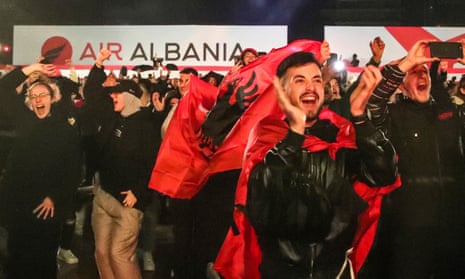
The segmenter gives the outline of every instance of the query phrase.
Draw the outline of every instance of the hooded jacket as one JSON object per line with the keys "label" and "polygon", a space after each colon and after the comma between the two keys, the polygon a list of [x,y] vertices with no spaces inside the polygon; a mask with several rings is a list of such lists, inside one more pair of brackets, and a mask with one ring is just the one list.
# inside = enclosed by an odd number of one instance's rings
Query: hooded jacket
{"label": "hooded jacket", "polygon": [[99,169],[102,189],[109,193],[122,203],[125,196],[120,193],[122,191],[131,190],[137,198],[136,208],[143,211],[150,200],[151,192],[147,186],[153,166],[157,149],[154,128],[151,111],[145,108],[138,110],[130,109],[131,113],[123,113],[114,112],[112,99],[102,85],[106,78],[103,68],[94,66],[89,74],[84,91],[85,97],[88,107],[88,111],[92,111],[92,115],[96,121],[98,126],[97,140],[99,152]]}

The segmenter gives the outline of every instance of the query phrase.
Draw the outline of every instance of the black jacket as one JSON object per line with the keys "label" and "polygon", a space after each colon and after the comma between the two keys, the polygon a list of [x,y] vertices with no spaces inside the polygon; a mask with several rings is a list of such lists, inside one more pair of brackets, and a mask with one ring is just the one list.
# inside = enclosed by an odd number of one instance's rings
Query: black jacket
{"label": "black jacket", "polygon": [[88,111],[94,118],[98,126],[97,140],[99,152],[99,170],[102,189],[109,193],[122,203],[124,196],[119,192],[129,190],[134,193],[138,200],[134,207],[143,211],[150,200],[152,192],[148,187],[148,183],[155,160],[157,149],[157,142],[152,113],[149,109],[145,108],[127,117],[122,117],[120,113],[114,112],[111,98],[101,85],[106,80],[106,75],[102,68],[94,66],[89,74],[84,91]]}
{"label": "black jacket", "polygon": [[387,135],[392,141],[399,155],[399,171],[402,181],[402,187],[384,198],[382,219],[389,222],[393,226],[412,227],[441,226],[453,223],[462,225],[465,221],[465,162],[463,146],[463,128],[456,109],[452,103],[443,84],[433,76],[432,80],[431,99],[425,103],[418,103],[406,98],[400,100],[393,104],[388,104],[388,100],[402,81],[405,74],[401,72],[397,66],[385,65],[383,72],[384,78],[375,91],[369,103],[369,108],[376,126],[385,131]]}
{"label": "black jacket", "polygon": [[[357,216],[367,205],[357,196],[352,187],[352,182],[357,179],[371,186],[380,186],[392,184],[396,176],[395,152],[388,140],[368,122],[356,126],[358,150],[343,148],[338,150],[335,160],[329,157],[328,150],[309,152],[301,146],[305,137],[289,131],[285,138],[266,154],[265,160],[254,167],[249,179],[248,188],[247,213],[257,233],[263,254],[263,259],[260,269],[263,278],[335,278],[344,260],[345,251],[351,246],[357,224]],[[320,120],[311,128],[306,130],[306,134],[314,135],[327,142],[336,142],[336,135],[340,130],[328,121]]]}
{"label": "black jacket", "polygon": [[52,104],[51,115],[43,119],[37,118],[35,114],[27,108],[24,102],[24,95],[18,95],[14,89],[27,78],[19,68],[0,79],[0,93],[2,97],[1,108],[14,123],[16,135],[5,169],[2,182],[2,186],[5,191],[5,199],[8,210],[7,215],[10,224],[27,223],[33,223],[29,220],[36,218],[31,212],[48,196],[54,201],[56,220],[62,220],[70,209],[71,200],[79,184],[80,178],[80,167],[79,130],[74,118],[57,108],[58,104]]}

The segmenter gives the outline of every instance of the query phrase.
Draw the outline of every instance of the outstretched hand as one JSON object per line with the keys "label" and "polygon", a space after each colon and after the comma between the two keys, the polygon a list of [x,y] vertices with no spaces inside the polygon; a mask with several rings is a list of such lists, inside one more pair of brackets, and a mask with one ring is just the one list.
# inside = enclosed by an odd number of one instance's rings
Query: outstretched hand
{"label": "outstretched hand", "polygon": [[417,65],[428,63],[433,61],[437,61],[440,59],[436,57],[429,57],[425,56],[425,50],[429,47],[428,44],[431,41],[425,40],[420,40],[415,43],[409,51],[406,57],[399,64],[399,69],[405,73],[406,72]]}
{"label": "outstretched hand", "polygon": [[350,97],[350,107],[352,116],[360,116],[364,114],[368,101],[377,85],[381,81],[382,77],[380,70],[374,66],[370,65],[366,67],[361,75],[360,81],[358,85]]}
{"label": "outstretched hand", "polygon": [[131,190],[126,190],[128,191],[123,191],[119,193],[126,196],[125,197],[123,201],[123,205],[132,209],[137,202],[137,198],[133,193]]}
{"label": "outstretched hand", "polygon": [[279,78],[275,77],[273,81],[276,96],[279,106],[286,116],[287,120],[288,120],[290,129],[299,134],[304,134],[306,121],[306,113],[299,107],[292,104],[288,95],[283,87],[280,82]]}
{"label": "outstretched hand", "polygon": [[37,219],[43,218],[41,219],[46,220],[48,218],[53,218],[54,216],[54,204],[51,198],[47,197],[46,197],[41,204],[40,204],[33,210],[33,214],[35,214]]}
{"label": "outstretched hand", "polygon": [[52,76],[56,76],[58,71],[54,65],[52,64],[47,64],[35,63],[22,68],[23,73],[27,76],[34,72],[40,72],[50,77]]}

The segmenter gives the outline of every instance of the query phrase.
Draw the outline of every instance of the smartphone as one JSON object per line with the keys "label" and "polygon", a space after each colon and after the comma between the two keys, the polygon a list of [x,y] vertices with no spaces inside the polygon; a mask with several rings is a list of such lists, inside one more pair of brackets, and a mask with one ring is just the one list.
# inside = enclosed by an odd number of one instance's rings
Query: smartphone
{"label": "smartphone", "polygon": [[429,43],[430,51],[430,57],[447,58],[463,58],[463,55],[462,44],[457,42],[431,42]]}

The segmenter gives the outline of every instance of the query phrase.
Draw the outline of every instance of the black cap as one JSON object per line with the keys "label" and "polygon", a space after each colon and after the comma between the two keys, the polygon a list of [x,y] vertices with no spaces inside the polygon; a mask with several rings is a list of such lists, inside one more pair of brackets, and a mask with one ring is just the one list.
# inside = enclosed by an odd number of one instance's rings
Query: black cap
{"label": "black cap", "polygon": [[132,80],[123,79],[117,80],[116,86],[106,87],[106,91],[109,93],[125,93],[123,92],[129,93],[139,98],[142,96],[142,92],[138,84]]}

